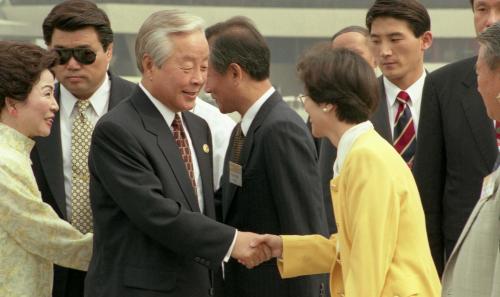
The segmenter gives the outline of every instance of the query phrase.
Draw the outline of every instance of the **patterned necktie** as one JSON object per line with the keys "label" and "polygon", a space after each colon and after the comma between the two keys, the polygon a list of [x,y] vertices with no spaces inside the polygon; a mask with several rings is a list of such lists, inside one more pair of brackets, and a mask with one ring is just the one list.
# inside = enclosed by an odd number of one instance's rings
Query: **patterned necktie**
{"label": "patterned necktie", "polygon": [[194,175],[194,170],[191,155],[191,153],[186,135],[183,127],[182,122],[178,114],[176,113],[173,121],[171,125],[173,130],[173,135],[177,145],[179,149],[190,179],[195,195],[197,194],[197,190],[196,183]]}
{"label": "patterned necktie", "polygon": [[499,147],[500,149],[500,121],[495,121],[495,127],[497,143],[497,147]]}
{"label": "patterned necktie", "polygon": [[71,198],[72,209],[71,224],[83,233],[92,232],[92,216],[89,197],[89,180],[88,157],[92,131],[93,127],[85,113],[91,103],[87,100],[78,100],[76,104],[78,113],[73,121],[71,138],[72,182],[72,200]]}
{"label": "patterned necktie", "polygon": [[236,125],[234,129],[236,130],[234,136],[232,144],[231,159],[230,157],[231,162],[242,165],[240,163],[240,158],[245,139],[245,137],[243,134],[241,126],[241,122]]}
{"label": "patterned necktie", "polygon": [[415,128],[410,108],[409,108],[408,103],[410,100],[410,96],[406,92],[402,91],[397,95],[397,100],[399,104],[398,109],[395,120],[394,135],[394,140],[393,144],[395,148],[400,154],[406,162],[411,169],[413,164],[413,160],[416,148],[416,137]]}

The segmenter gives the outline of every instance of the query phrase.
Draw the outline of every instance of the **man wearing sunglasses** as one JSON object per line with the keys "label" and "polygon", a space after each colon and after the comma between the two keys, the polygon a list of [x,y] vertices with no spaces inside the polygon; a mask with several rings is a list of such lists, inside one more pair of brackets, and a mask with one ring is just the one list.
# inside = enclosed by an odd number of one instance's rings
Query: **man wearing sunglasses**
{"label": "man wearing sunglasses", "polygon": [[[93,3],[85,0],[68,0],[54,7],[43,22],[43,31],[44,39],[48,47],[57,52],[60,58],[60,64],[54,68],[57,80],[55,95],[61,110],[56,116],[50,136],[39,140],[32,152],[33,169],[44,201],[50,204],[63,220],[67,220],[83,233],[92,232],[92,219],[89,200],[89,177],[87,165],[88,148],[93,127],[101,116],[130,94],[135,85],[111,74],[108,70],[113,51],[113,35],[107,15]],[[53,297],[83,296],[85,272],[63,268],[55,266]]]}

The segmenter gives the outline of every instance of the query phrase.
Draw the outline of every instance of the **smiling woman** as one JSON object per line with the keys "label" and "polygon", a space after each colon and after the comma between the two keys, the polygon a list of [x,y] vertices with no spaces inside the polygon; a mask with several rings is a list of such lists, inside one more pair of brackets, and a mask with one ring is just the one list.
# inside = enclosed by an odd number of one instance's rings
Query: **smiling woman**
{"label": "smiling woman", "polygon": [[0,276],[0,296],[49,296],[52,288],[53,263],[82,270],[87,269],[92,249],[92,234],[84,235],[59,218],[48,204],[43,203],[31,169],[30,152],[34,144],[33,137],[49,135],[58,107],[53,95],[54,76],[50,69],[58,63],[57,55],[34,45],[4,41],[0,41],[0,126],[0,188]]}

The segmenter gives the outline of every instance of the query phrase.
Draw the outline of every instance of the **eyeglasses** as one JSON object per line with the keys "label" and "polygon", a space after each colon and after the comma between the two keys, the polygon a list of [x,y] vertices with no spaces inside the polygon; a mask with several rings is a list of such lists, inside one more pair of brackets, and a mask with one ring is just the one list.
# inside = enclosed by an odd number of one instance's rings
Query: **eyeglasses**
{"label": "eyeglasses", "polygon": [[303,105],[308,97],[307,95],[300,94],[296,97]]}
{"label": "eyeglasses", "polygon": [[54,50],[59,56],[59,61],[61,65],[68,63],[72,56],[76,61],[80,63],[85,65],[89,65],[95,62],[96,58],[96,53],[88,48],[55,48]]}

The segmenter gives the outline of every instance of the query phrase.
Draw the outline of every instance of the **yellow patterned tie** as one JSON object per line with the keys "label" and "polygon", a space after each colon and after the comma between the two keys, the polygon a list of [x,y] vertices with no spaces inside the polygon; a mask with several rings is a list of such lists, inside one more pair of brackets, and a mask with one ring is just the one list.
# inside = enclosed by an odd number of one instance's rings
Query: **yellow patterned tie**
{"label": "yellow patterned tie", "polygon": [[89,181],[88,158],[90,144],[93,127],[85,113],[91,103],[87,100],[78,100],[76,105],[78,113],[74,119],[72,127],[71,146],[72,168],[72,213],[71,222],[77,229],[83,233],[92,232],[92,216],[89,197]]}
{"label": "yellow patterned tie", "polygon": [[237,164],[242,165],[241,162],[240,157],[242,149],[244,145],[245,139],[241,126],[241,122],[239,122],[235,127],[234,129],[236,130],[234,134],[234,137],[232,141],[233,144],[231,154],[230,161]]}

